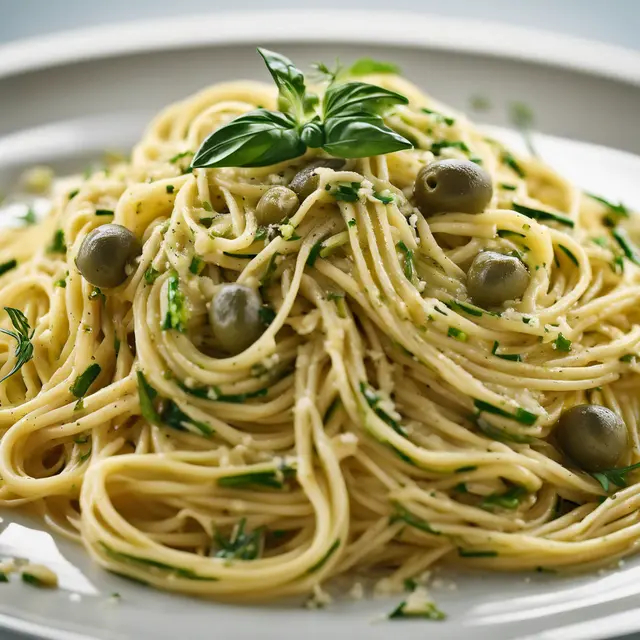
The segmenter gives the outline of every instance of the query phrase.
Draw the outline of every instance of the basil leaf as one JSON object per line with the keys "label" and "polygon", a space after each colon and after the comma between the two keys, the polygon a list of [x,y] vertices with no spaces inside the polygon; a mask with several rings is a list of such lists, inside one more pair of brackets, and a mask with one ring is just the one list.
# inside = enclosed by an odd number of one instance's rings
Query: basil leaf
{"label": "basil leaf", "polygon": [[301,156],[306,150],[306,146],[302,141],[296,128],[296,124],[292,117],[286,114],[258,109],[237,118],[228,124],[218,129],[205,139],[192,161],[192,167],[253,167],[266,166]]}
{"label": "basil leaf", "polygon": [[299,121],[304,115],[304,102],[306,90],[305,82],[303,73],[295,66],[291,60],[284,56],[275,52],[261,48],[256,49],[263,59],[272,77],[278,88],[280,97],[279,106],[283,111],[293,114]]}
{"label": "basil leaf", "polygon": [[400,74],[400,68],[396,65],[392,63],[375,60],[371,58],[366,57],[357,60],[349,69],[349,74],[352,76],[358,76],[376,73]]}
{"label": "basil leaf", "polygon": [[353,82],[340,85],[329,87],[325,95],[323,104],[325,121],[334,117],[342,117],[356,113],[360,116],[364,113],[381,115],[397,104],[408,104],[408,99],[402,95],[374,85],[357,82]]}
{"label": "basil leaf", "polygon": [[399,134],[385,125],[381,117],[369,113],[357,112],[344,117],[340,116],[328,118],[325,122],[325,143],[322,148],[331,155],[344,158],[355,158],[379,155],[412,148],[412,144]]}

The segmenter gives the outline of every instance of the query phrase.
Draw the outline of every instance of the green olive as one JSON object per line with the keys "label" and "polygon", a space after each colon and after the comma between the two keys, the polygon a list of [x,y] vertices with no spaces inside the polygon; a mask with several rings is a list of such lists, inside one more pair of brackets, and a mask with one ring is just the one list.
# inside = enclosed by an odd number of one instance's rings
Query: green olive
{"label": "green olive", "polygon": [[614,468],[622,459],[629,446],[629,438],[626,426],[618,415],[604,406],[584,404],[572,407],[562,414],[555,427],[555,433],[560,447],[567,456],[582,469],[593,472]]}
{"label": "green olive", "polygon": [[524,263],[516,257],[509,256],[493,251],[485,251],[476,255],[467,273],[467,290],[474,303],[484,308],[498,306],[508,300],[515,300],[521,297],[529,285],[530,275]]}
{"label": "green olive", "polygon": [[315,173],[315,169],[320,168],[329,168],[337,171],[342,169],[345,164],[345,160],[332,158],[330,159],[318,159],[312,162],[294,176],[289,186],[298,196],[302,202],[318,188],[319,176]]}
{"label": "green olive", "polygon": [[414,186],[414,196],[418,207],[425,216],[438,213],[451,212],[474,214],[482,212],[490,202],[493,193],[492,180],[488,173],[477,164],[466,160],[446,159],[433,162],[423,167],[418,173]]}
{"label": "green olive", "polygon": [[262,301],[257,291],[250,287],[234,283],[228,283],[220,286],[214,294],[210,310],[210,321],[213,334],[223,350],[234,355],[243,351],[256,341],[266,329],[261,317]]}
{"label": "green olive", "polygon": [[295,192],[288,188],[281,186],[276,186],[267,190],[262,196],[257,204],[256,215],[259,223],[264,225],[275,224],[283,220],[284,218],[291,217],[299,207],[299,199]]}
{"label": "green olive", "polygon": [[118,286],[126,280],[127,276],[125,268],[141,250],[140,244],[134,234],[125,227],[117,224],[105,224],[91,231],[83,240],[76,258],[76,266],[86,280],[97,287],[109,288]]}

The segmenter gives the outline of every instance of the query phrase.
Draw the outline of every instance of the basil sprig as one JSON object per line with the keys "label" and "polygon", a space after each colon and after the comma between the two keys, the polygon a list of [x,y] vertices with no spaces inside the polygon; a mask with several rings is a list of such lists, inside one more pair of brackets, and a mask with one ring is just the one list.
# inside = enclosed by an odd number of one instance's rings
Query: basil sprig
{"label": "basil sprig", "polygon": [[257,109],[241,116],[215,131],[204,141],[194,157],[191,167],[257,167],[269,165],[299,157],[309,148],[321,148],[331,155],[346,158],[355,158],[385,154],[412,147],[411,143],[384,123],[382,116],[397,104],[408,104],[408,98],[395,92],[362,82],[332,83],[327,90],[321,106],[316,95],[307,91],[303,73],[287,58],[277,53],[258,48],[279,91],[278,107],[280,111]]}

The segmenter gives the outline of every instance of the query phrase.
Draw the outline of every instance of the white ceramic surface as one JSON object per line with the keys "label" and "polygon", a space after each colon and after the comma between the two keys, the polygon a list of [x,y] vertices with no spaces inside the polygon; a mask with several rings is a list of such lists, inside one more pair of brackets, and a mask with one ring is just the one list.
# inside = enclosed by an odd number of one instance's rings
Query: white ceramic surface
{"label": "white ceramic surface", "polygon": [[[335,17],[330,21],[318,19],[309,43],[295,43],[269,21],[256,16],[253,27],[241,32],[242,23],[220,18],[216,29],[199,27],[193,39],[186,38],[185,25],[173,25],[173,37],[164,43],[153,38],[153,55],[127,40],[130,29],[109,49],[106,36],[75,36],[57,41],[48,58],[21,44],[0,57],[0,188],[11,186],[20,169],[36,162],[49,162],[61,171],[80,169],[106,148],[128,148],[156,109],[208,83],[235,77],[267,78],[252,47],[257,43],[277,47],[302,65],[317,59],[331,60],[336,54],[346,60],[366,55],[397,61],[413,79],[441,98],[463,108],[470,94],[482,91],[501,107],[510,99],[530,100],[544,131],[640,152],[640,130],[635,126],[640,98],[640,57],[621,56],[631,67],[608,63],[590,67],[588,56],[577,60],[571,47],[524,50],[520,57],[503,43],[527,41],[521,30],[512,33],[497,46],[464,40],[470,27],[421,18],[423,34],[436,25],[445,30],[436,37],[409,37],[402,41],[391,25],[391,36],[380,33],[371,45],[362,33],[349,45],[345,33],[327,31],[329,24],[341,24]],[[81,548],[63,539],[53,538],[40,523],[5,510],[0,515],[0,555],[18,556],[46,564],[59,574],[62,589],[42,592],[17,582],[0,586],[0,627],[55,640],[202,639],[216,637],[244,640],[320,640],[328,637],[415,640],[427,637],[450,639],[541,638],[548,640],[595,640],[640,630],[640,557],[602,574],[579,576],[465,574],[454,577],[457,589],[433,589],[433,596],[449,617],[446,622],[390,622],[378,619],[398,600],[341,601],[323,612],[288,606],[239,607],[189,599],[137,586],[94,567]],[[594,191],[640,209],[640,156],[539,134],[535,140],[541,155],[572,179]],[[502,108],[487,116],[495,123],[505,123]],[[498,129],[497,133],[519,145],[518,137]],[[116,603],[110,596],[114,591],[122,595]],[[378,20],[368,13],[362,20]]]}

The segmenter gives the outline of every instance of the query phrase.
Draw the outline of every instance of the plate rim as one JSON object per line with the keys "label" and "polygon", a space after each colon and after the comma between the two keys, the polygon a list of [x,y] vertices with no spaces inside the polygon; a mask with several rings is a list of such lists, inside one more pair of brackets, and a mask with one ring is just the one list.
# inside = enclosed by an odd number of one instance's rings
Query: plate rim
{"label": "plate rim", "polygon": [[[640,52],[595,40],[498,22],[464,19],[410,11],[316,10],[296,9],[292,10],[221,12],[138,20],[70,30],[18,40],[0,46],[0,79],[72,63],[150,52],[238,44],[253,44],[257,41],[288,43],[314,42],[363,44],[372,43],[402,47],[441,50],[511,59],[582,72],[640,86]],[[353,22],[367,25],[366,30],[352,30]],[[296,25],[295,31],[290,28],[291,23]]]}

